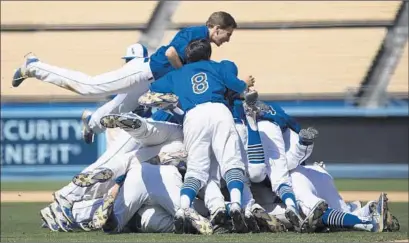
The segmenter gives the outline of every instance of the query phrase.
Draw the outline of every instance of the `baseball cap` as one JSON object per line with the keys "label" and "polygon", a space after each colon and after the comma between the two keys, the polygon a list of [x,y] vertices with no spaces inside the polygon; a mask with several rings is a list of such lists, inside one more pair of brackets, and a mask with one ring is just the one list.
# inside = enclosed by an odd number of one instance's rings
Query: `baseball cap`
{"label": "baseball cap", "polygon": [[147,48],[144,45],[137,43],[129,46],[126,51],[126,55],[122,57],[122,59],[126,59],[141,58],[148,58],[148,52]]}

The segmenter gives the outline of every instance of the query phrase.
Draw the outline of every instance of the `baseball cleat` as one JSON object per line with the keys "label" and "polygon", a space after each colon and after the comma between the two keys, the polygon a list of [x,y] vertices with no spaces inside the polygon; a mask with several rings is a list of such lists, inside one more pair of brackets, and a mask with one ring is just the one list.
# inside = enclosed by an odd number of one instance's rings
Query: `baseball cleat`
{"label": "baseball cleat", "polygon": [[285,232],[286,230],[285,226],[280,222],[278,221],[276,217],[273,216],[268,214],[262,207],[256,204],[254,205],[253,206],[252,213],[254,216],[260,228],[263,232]]}
{"label": "baseball cleat", "polygon": [[306,129],[301,129],[299,133],[299,138],[301,143],[307,145],[311,145],[318,136],[318,131],[314,128],[310,127]]}
{"label": "baseball cleat", "polygon": [[158,93],[149,91],[144,94],[138,99],[139,104],[149,107],[157,107],[163,109],[170,109],[176,106],[178,102],[178,98],[176,95],[172,94],[168,94]]}
{"label": "baseball cleat", "polygon": [[260,233],[260,228],[255,217],[250,211],[251,210],[246,210],[244,216],[245,222],[248,228],[249,232],[256,233]]}
{"label": "baseball cleat", "polygon": [[375,232],[381,232],[383,231],[386,218],[385,215],[386,203],[385,203],[387,200],[385,193],[382,192],[380,195],[379,199],[377,203],[377,206],[375,215],[379,215],[379,229]]}
{"label": "baseball cleat", "polygon": [[142,118],[137,115],[133,113],[124,113],[122,114],[112,114],[102,117],[100,121],[101,125],[107,128],[118,128],[116,127],[123,128],[129,128],[136,129],[140,128],[143,122],[143,118]]}
{"label": "baseball cleat", "polygon": [[102,183],[112,178],[113,174],[112,170],[111,170],[107,168],[97,168],[92,171],[78,174],[72,179],[72,182],[76,185],[80,187],[88,187],[93,185],[97,183]]}
{"label": "baseball cleat", "polygon": [[219,208],[214,212],[212,213],[210,217],[210,221],[212,225],[222,225],[226,223],[226,209],[224,208]]}
{"label": "baseball cleat", "polygon": [[390,210],[389,209],[388,200],[389,200],[386,193],[384,193],[384,216],[385,217],[384,222],[384,227],[383,231],[390,232],[396,232],[400,230],[400,224],[397,218],[391,214]]}
{"label": "baseball cleat", "polygon": [[57,192],[56,192],[53,194],[55,202],[58,204],[61,210],[63,215],[66,219],[68,222],[72,224],[74,222],[74,218],[72,214],[72,202],[71,202],[67,199],[61,195]]}
{"label": "baseball cleat", "polygon": [[83,231],[88,232],[93,230],[92,227],[91,223],[89,222],[81,222],[83,223],[78,223],[78,225]]}
{"label": "baseball cleat", "polygon": [[90,144],[94,142],[94,133],[89,125],[89,121],[92,115],[92,112],[88,110],[84,110],[81,117],[82,123],[82,137],[85,142],[85,143]]}
{"label": "baseball cleat", "polygon": [[183,209],[180,209],[175,213],[174,220],[175,234],[183,234],[185,231],[185,214]]}
{"label": "baseball cleat", "polygon": [[211,224],[209,220],[198,213],[193,208],[189,208],[185,210],[184,211],[185,221],[192,227],[200,234],[206,235],[210,235],[213,234],[213,229]]}
{"label": "baseball cleat", "polygon": [[59,231],[59,227],[57,223],[52,214],[50,206],[47,206],[40,211],[40,215],[42,219],[44,224],[45,224],[46,228],[48,228],[52,231]]}
{"label": "baseball cleat", "polygon": [[172,152],[162,152],[158,155],[160,164],[165,165],[172,165],[177,166],[182,162],[186,162],[187,160],[188,155],[187,151],[183,149],[184,150],[180,150]]}
{"label": "baseball cleat", "polygon": [[285,216],[288,220],[293,226],[295,231],[298,232],[302,232],[302,228],[301,228],[303,221],[297,209],[293,206],[287,206],[285,213]]}
{"label": "baseball cleat", "polygon": [[113,210],[114,200],[115,202],[115,197],[109,194],[108,196],[104,198],[103,204],[97,208],[93,216],[92,221],[92,228],[98,229],[102,229],[105,224],[107,221]]}
{"label": "baseball cleat", "polygon": [[185,209],[179,209],[176,213],[174,218],[175,234],[192,233],[192,230],[200,234],[206,235],[210,235],[213,234],[213,229],[211,224],[210,221],[199,214],[192,208],[189,208]]}
{"label": "baseball cleat", "polygon": [[311,232],[309,233],[315,232],[315,231],[319,225],[318,224],[325,212],[328,208],[328,204],[323,200],[320,200],[313,208],[310,213],[303,221],[301,225],[301,228],[303,232]]}
{"label": "baseball cleat", "polygon": [[18,87],[25,79],[29,77],[28,74],[27,70],[27,66],[31,63],[37,62],[40,60],[31,53],[29,53],[24,57],[26,58],[22,66],[15,70],[13,77],[12,84],[13,87]]}
{"label": "baseball cleat", "polygon": [[65,232],[69,232],[72,231],[72,228],[69,222],[63,214],[63,212],[60,206],[57,202],[53,202],[50,206],[50,210],[53,216],[53,217],[61,230]]}
{"label": "baseball cleat", "polygon": [[246,224],[240,205],[237,203],[232,203],[230,206],[230,211],[229,213],[232,220],[234,232],[239,233],[247,233],[248,231],[248,227]]}

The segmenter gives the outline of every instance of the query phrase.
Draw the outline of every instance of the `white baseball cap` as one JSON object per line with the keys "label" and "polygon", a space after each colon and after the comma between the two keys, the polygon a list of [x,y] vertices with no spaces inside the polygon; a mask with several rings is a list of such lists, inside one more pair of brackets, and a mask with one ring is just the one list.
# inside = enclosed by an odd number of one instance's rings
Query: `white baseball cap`
{"label": "white baseball cap", "polygon": [[149,57],[147,48],[141,44],[138,43],[130,45],[127,49],[126,54],[126,55],[122,57],[122,59],[126,59],[141,58],[147,58]]}

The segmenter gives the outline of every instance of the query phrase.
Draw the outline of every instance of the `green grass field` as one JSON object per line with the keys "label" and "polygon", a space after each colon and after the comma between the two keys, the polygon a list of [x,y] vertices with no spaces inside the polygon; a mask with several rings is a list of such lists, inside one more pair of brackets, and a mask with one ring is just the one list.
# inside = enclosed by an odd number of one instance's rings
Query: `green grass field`
{"label": "green grass field", "polygon": [[[48,203],[1,203],[1,242],[388,242],[396,240],[408,239],[408,203],[396,203],[390,202],[390,208],[393,214],[398,217],[401,225],[401,232],[387,233],[347,232],[312,234],[299,234],[290,232],[277,234],[251,234],[237,235],[239,234],[205,236],[191,235],[159,234],[126,234],[108,235],[101,232],[75,232],[69,233],[53,232],[40,228],[41,222],[38,211]],[[340,190],[371,191],[407,191],[407,180],[337,180],[336,183]],[[66,183],[64,182],[58,184],[54,183],[45,184],[39,183],[2,183],[2,190],[53,190],[59,188]]]}
{"label": "green grass field", "polygon": [[[358,179],[336,179],[335,182],[337,187],[339,191],[404,191],[408,191],[408,180],[400,179],[364,179],[366,180]],[[47,191],[53,191],[61,188],[67,184],[67,181],[26,181],[22,182],[1,182],[1,191],[40,191],[42,190]]]}

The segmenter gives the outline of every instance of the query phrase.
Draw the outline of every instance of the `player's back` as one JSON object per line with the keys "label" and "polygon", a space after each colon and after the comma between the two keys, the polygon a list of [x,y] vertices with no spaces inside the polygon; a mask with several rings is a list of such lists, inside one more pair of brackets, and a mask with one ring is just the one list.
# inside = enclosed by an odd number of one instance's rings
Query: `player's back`
{"label": "player's back", "polygon": [[184,63],[185,55],[185,49],[189,43],[194,40],[203,39],[209,39],[209,31],[206,25],[202,26],[196,26],[184,28],[179,31],[168,45],[160,47],[156,52],[151,55],[150,60],[151,58],[150,64],[152,72],[156,80],[163,76],[167,73],[171,71],[175,70],[168,60],[165,54],[167,49],[171,46],[175,48],[183,64]]}
{"label": "player's back", "polygon": [[224,94],[226,91],[226,87],[224,73],[221,64],[213,61],[200,61],[195,63],[186,64],[183,68],[172,73],[173,86],[174,93],[179,97],[179,101],[184,111],[188,111],[197,105],[209,102],[225,103]]}

